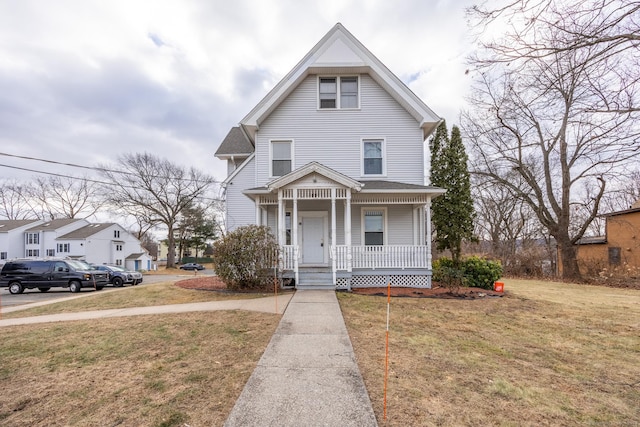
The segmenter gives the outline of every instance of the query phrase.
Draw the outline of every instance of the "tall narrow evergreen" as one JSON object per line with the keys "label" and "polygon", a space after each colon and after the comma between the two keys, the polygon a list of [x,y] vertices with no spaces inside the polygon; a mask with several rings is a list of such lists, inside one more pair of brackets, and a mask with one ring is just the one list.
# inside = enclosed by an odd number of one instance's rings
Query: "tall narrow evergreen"
{"label": "tall narrow evergreen", "polygon": [[448,190],[445,194],[434,199],[432,206],[432,221],[436,233],[435,242],[438,250],[450,250],[453,261],[457,264],[460,259],[463,240],[473,240],[473,229],[474,211],[473,202],[471,197],[470,176],[467,165],[468,159],[459,129],[456,125],[452,129],[450,140],[447,136],[446,124],[443,122],[438,128],[434,137],[430,142],[431,154],[431,184]]}

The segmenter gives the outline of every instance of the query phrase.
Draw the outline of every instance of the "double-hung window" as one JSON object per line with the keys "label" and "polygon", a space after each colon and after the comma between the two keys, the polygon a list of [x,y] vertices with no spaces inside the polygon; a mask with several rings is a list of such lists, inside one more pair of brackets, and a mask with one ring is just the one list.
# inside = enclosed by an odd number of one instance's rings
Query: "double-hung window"
{"label": "double-hung window", "polygon": [[355,109],[359,108],[359,78],[356,76],[346,76],[342,77],[319,77],[319,109]]}
{"label": "double-hung window", "polygon": [[39,233],[27,233],[27,244],[39,244]]}
{"label": "double-hung window", "polygon": [[70,244],[66,243],[62,244],[63,243],[58,243],[57,246],[57,252],[60,253],[69,253],[70,251]]}
{"label": "double-hung window", "polygon": [[286,175],[292,171],[293,156],[292,153],[293,152],[292,141],[288,140],[279,140],[277,141],[271,141],[271,176],[276,177]]}
{"label": "double-hung window", "polygon": [[386,226],[385,213],[386,213],[384,208],[363,208],[363,225],[364,243],[366,246],[379,245],[385,245],[385,224]]}
{"label": "double-hung window", "polygon": [[362,175],[384,175],[384,155],[385,149],[384,144],[384,140],[380,139],[364,139],[362,143],[363,162],[362,167]]}

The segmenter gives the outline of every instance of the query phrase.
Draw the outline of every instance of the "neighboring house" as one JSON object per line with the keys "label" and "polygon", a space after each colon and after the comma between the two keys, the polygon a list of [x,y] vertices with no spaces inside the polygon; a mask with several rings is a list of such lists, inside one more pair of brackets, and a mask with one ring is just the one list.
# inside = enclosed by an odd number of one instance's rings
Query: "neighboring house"
{"label": "neighboring house", "polygon": [[614,268],[621,266],[640,268],[640,199],[630,209],[602,215],[606,220],[605,236],[593,237],[587,237],[580,240],[577,246],[577,259],[582,274],[597,274],[604,268]]}
{"label": "neighboring house", "polygon": [[70,232],[83,227],[90,223],[84,219],[56,219],[49,221],[41,222],[35,226],[26,229],[24,233],[24,251],[22,256],[27,257],[44,257],[65,256],[57,252],[58,237],[62,236]]}
{"label": "neighboring house", "polygon": [[120,226],[114,223],[102,224],[91,224],[83,219],[59,219],[51,221],[31,220],[6,220],[0,221],[0,264],[4,263],[4,259],[21,258],[29,258],[66,257],[84,260],[91,263],[120,265],[129,269],[151,269],[151,258],[146,250],[141,246],[140,241]]}
{"label": "neighboring house", "polygon": [[0,220],[0,264],[3,264],[8,259],[16,258],[25,256],[24,248],[25,244],[25,231],[30,228],[34,227],[35,225],[44,222],[40,220]]}
{"label": "neighboring house", "polygon": [[70,232],[57,238],[57,255],[80,259],[96,264],[110,264],[120,266],[132,270],[151,269],[151,257],[145,249],[141,247],[140,241],[119,225],[114,223],[99,223],[97,224],[90,224]]}
{"label": "neighboring house", "polygon": [[389,281],[394,286],[431,287],[431,241],[424,236],[430,236],[430,205],[432,198],[444,193],[443,189],[425,185],[425,171],[429,169],[424,142],[442,120],[340,24],[336,24],[320,41],[226,137],[216,152],[217,157],[228,162],[228,177],[224,180],[226,199],[226,224],[229,231],[247,224],[269,225],[283,250],[282,265],[285,277],[294,278],[297,287],[319,287],[325,284],[338,288],[385,286]]}

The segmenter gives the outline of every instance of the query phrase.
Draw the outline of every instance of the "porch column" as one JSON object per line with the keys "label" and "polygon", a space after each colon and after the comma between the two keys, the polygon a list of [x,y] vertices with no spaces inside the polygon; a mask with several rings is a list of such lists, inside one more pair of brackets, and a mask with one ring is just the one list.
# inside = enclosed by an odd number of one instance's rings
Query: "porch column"
{"label": "porch column", "polygon": [[332,258],[332,271],[333,285],[336,286],[336,270],[335,247],[337,242],[336,235],[336,188],[331,188],[331,247],[331,253],[335,255]]}
{"label": "porch column", "polygon": [[426,237],[425,235],[427,250],[427,267],[430,271],[432,268],[432,245],[431,216],[431,198],[429,195],[427,198],[427,202],[425,206],[426,214]]}
{"label": "porch column", "polygon": [[256,217],[255,219],[256,225],[261,226],[262,224],[262,219],[260,201],[260,196],[257,196],[255,202],[255,213]]}
{"label": "porch column", "polygon": [[299,258],[298,235],[298,189],[294,187],[293,192],[293,209],[291,221],[291,234],[292,232],[291,240],[291,244],[293,247],[294,268],[295,282],[297,288],[299,281]]}
{"label": "porch column", "polygon": [[279,246],[284,246],[286,242],[286,234],[285,213],[283,196],[283,192],[280,188],[278,191],[278,218],[277,222],[278,240]]}
{"label": "porch column", "polygon": [[352,273],[352,235],[351,212],[351,191],[349,188],[347,191],[345,203],[345,218],[344,222],[345,234],[345,244],[347,248],[347,271]]}

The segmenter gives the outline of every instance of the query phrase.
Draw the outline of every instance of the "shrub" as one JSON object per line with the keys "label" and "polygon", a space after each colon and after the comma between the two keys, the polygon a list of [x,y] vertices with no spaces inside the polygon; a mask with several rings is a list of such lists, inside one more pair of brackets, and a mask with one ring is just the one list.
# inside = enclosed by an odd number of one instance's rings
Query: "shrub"
{"label": "shrub", "polygon": [[488,260],[475,256],[462,260],[456,269],[453,260],[446,258],[441,258],[433,262],[432,270],[433,274],[433,280],[442,284],[446,287],[452,289],[456,289],[462,286],[477,287],[485,289],[493,289],[493,283],[501,277],[503,272],[501,264],[497,261]]}
{"label": "shrub", "polygon": [[274,267],[278,258],[278,243],[268,227],[264,226],[249,225],[238,228],[215,242],[214,247],[213,262],[216,273],[230,290],[269,290],[273,288]]}

